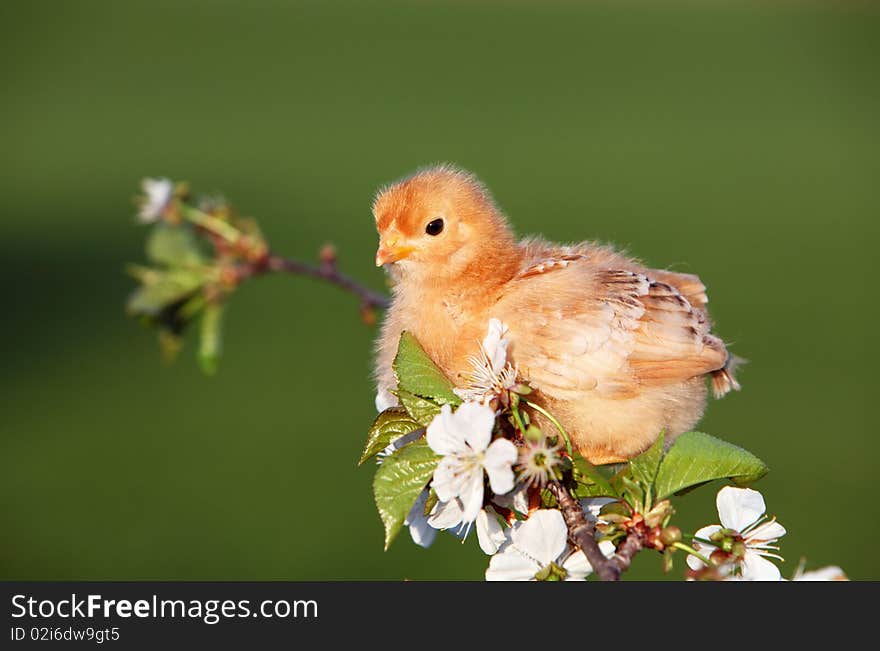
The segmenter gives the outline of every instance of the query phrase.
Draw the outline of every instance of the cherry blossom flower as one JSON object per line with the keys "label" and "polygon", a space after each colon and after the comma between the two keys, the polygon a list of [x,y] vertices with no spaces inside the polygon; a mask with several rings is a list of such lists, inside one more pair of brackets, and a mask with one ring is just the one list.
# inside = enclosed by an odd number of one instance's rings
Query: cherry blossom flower
{"label": "cherry blossom flower", "polygon": [[[695,535],[695,549],[707,557],[720,549],[725,556],[719,566],[723,573],[730,573],[745,580],[778,581],[781,577],[779,568],[767,558],[783,560],[777,553],[779,548],[775,544],[787,531],[773,518],[768,519],[765,513],[766,509],[763,497],[759,492],[751,489],[726,486],[717,493],[716,504],[721,524],[710,525],[697,531]],[[694,556],[689,556],[686,561],[692,570],[699,570],[705,567],[704,563]],[[711,543],[702,542],[696,539],[702,539]],[[735,574],[738,569],[741,574]]]}
{"label": "cherry blossom flower", "polygon": [[159,220],[173,197],[174,185],[169,179],[165,178],[154,179],[150,178],[144,178],[141,184],[144,196],[140,197],[138,219],[143,223],[151,223]]}
{"label": "cherry blossom flower", "polygon": [[487,404],[504,392],[516,387],[517,368],[507,362],[507,349],[510,342],[504,337],[509,328],[497,318],[490,318],[487,334],[480,346],[479,356],[470,356],[469,360],[473,367],[467,381],[467,387],[454,390],[463,400]]}
{"label": "cherry blossom flower", "polygon": [[519,461],[517,465],[520,480],[528,486],[538,486],[543,488],[548,482],[556,478],[553,470],[563,462],[560,453],[562,448],[561,444],[553,446],[548,443],[546,437],[542,437],[537,441],[526,440],[524,445],[519,448]]}
{"label": "cherry blossom flower", "polygon": [[495,494],[504,494],[513,489],[515,483],[512,465],[517,459],[517,450],[513,443],[503,438],[491,440],[495,419],[493,409],[479,403],[465,402],[453,413],[449,405],[445,405],[427,428],[427,443],[434,452],[443,456],[434,472],[432,484],[440,501],[444,503],[459,500],[462,513],[461,522],[472,523],[483,506],[484,494],[484,472],[488,475],[490,487]]}
{"label": "cherry blossom flower", "polygon": [[[562,580],[571,581],[584,580],[593,571],[583,552],[567,545],[568,532],[562,514],[557,510],[544,509],[534,512],[528,520],[517,522],[509,532],[509,542],[502,547],[500,552],[494,555],[486,572],[486,581]],[[609,558],[614,552],[614,545],[608,540],[598,543],[601,551]]]}

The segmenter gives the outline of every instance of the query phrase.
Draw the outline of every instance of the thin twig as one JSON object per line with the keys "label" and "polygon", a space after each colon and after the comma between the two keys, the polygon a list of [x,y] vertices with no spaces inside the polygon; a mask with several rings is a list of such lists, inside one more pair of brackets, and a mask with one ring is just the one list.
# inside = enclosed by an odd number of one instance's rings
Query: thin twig
{"label": "thin twig", "polygon": [[636,531],[630,531],[624,542],[620,545],[612,559],[614,563],[621,573],[627,570],[631,566],[632,559],[643,547],[643,537]]}
{"label": "thin twig", "polygon": [[383,294],[362,285],[353,279],[338,271],[335,262],[323,262],[319,265],[310,264],[302,261],[271,254],[256,262],[241,264],[236,267],[236,276],[238,280],[242,280],[271,272],[281,272],[306,276],[325,281],[338,287],[354,295],[360,299],[362,307],[369,308],[387,309],[390,303],[389,298]]}
{"label": "thin twig", "polygon": [[580,505],[565,488],[556,482],[552,482],[547,486],[556,499],[560,507],[569,532],[569,537],[574,544],[581,549],[598,577],[603,581],[619,581],[621,569],[615,561],[607,559],[599,548],[594,536],[594,527],[588,522]]}

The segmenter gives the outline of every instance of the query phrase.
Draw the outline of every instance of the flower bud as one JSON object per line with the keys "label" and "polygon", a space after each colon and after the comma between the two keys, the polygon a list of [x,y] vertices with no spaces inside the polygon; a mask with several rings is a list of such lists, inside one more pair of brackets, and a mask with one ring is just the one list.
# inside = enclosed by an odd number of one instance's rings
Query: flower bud
{"label": "flower bud", "polygon": [[337,260],[337,252],[335,246],[330,243],[326,243],[321,248],[319,252],[319,260],[323,265],[334,266]]}
{"label": "flower bud", "polygon": [[524,434],[525,438],[528,440],[536,443],[541,441],[544,435],[541,429],[535,426],[529,426]]}
{"label": "flower bud", "polygon": [[651,528],[654,528],[660,526],[672,515],[673,511],[671,504],[668,500],[664,500],[659,502],[646,514],[645,519],[646,525]]}
{"label": "flower bud", "polygon": [[674,526],[668,526],[661,530],[660,535],[660,540],[666,547],[682,540],[682,533],[679,527],[672,525]]}
{"label": "flower bud", "polygon": [[360,317],[363,323],[368,326],[373,326],[376,322],[376,313],[374,309],[370,306],[363,303],[360,307]]}

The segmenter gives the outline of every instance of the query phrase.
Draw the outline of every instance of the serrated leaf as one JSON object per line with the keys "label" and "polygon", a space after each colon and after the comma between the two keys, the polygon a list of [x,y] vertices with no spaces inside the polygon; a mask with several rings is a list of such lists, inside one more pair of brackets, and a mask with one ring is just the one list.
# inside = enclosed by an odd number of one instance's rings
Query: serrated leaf
{"label": "serrated leaf", "polygon": [[146,254],[149,260],[155,263],[171,266],[197,266],[205,263],[205,258],[200,248],[199,242],[191,228],[184,226],[173,226],[166,223],[160,223],[151,232],[146,245]]}
{"label": "serrated leaf", "polygon": [[417,422],[426,427],[429,425],[436,415],[440,413],[441,405],[401,389],[397,389],[397,395],[398,399],[405,409],[408,414]]}
{"label": "serrated leaf", "polygon": [[373,489],[376,505],[385,528],[385,549],[387,550],[400,531],[407,515],[432,476],[440,457],[433,452],[424,439],[420,439],[388,456],[377,470],[373,483]]}
{"label": "serrated leaf", "polygon": [[580,455],[575,453],[572,458],[573,469],[572,470],[573,477],[577,483],[575,492],[578,497],[593,497],[602,496],[619,497],[618,493],[600,471],[592,464]]}
{"label": "serrated leaf", "polygon": [[662,432],[651,447],[630,461],[630,471],[633,479],[641,485],[646,490],[650,489],[653,485],[663,456],[665,435]]}
{"label": "serrated leaf", "polygon": [[150,282],[136,289],[130,296],[127,302],[126,308],[129,314],[155,316],[166,307],[187,297],[199,290],[204,282],[204,278],[201,274],[181,269],[176,269],[159,273],[155,276],[150,278]]}
{"label": "serrated leaf", "polygon": [[393,368],[398,380],[398,388],[420,397],[432,399],[437,403],[457,405],[461,403],[461,399],[453,392],[453,385],[425,352],[414,336],[408,332],[403,332],[401,336],[397,354],[393,363]]}
{"label": "serrated leaf", "polygon": [[765,475],[768,471],[766,464],[756,456],[740,447],[700,432],[688,432],[678,437],[661,462],[654,484],[656,499],[663,499],[684,489],[714,480],[728,478],[738,485],[745,485],[753,482]]}
{"label": "serrated leaf", "polygon": [[375,420],[369,431],[366,443],[358,464],[360,465],[383,450],[395,440],[405,435],[409,434],[422,427],[420,423],[413,419],[402,407],[392,407],[379,414]]}

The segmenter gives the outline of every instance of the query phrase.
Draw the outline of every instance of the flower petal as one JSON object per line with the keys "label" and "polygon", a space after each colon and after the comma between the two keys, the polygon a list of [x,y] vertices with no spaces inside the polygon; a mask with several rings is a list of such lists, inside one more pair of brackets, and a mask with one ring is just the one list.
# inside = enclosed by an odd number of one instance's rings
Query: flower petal
{"label": "flower petal", "polygon": [[567,575],[564,581],[584,581],[586,577],[592,573],[593,569],[586,557],[580,550],[573,550],[562,564],[562,568],[566,571]]}
{"label": "flower petal", "polygon": [[432,510],[430,515],[427,520],[428,524],[433,528],[443,530],[458,526],[462,522],[463,510],[460,502],[457,498],[447,502],[438,502]]}
{"label": "flower petal", "polygon": [[479,453],[485,451],[489,445],[495,420],[495,412],[489,407],[483,404],[475,402],[464,402],[457,410],[453,416],[456,421],[456,425],[463,434],[464,441],[472,451]]}
{"label": "flower petal", "polygon": [[[711,536],[723,528],[719,525],[709,525],[698,530],[694,535],[695,538],[699,538],[709,540]],[[693,546],[696,551],[707,557],[709,557],[716,548],[715,546],[694,540]],[[688,554],[686,561],[690,568],[696,570],[702,569],[705,565],[703,562],[694,556]]]}
{"label": "flower petal", "polygon": [[557,510],[544,509],[536,511],[524,522],[517,524],[511,533],[513,545],[522,552],[536,561],[542,567],[556,561],[565,550],[568,533],[562,514]]}
{"label": "flower petal", "polygon": [[[710,540],[712,535],[713,535],[722,529],[721,525],[713,524],[701,528],[695,532],[694,537],[706,540]],[[705,547],[710,546],[704,543],[700,543],[697,540],[697,544],[701,544]]]}
{"label": "flower petal", "polygon": [[775,564],[753,551],[747,549],[741,564],[742,568],[742,575],[744,579],[755,581],[779,581],[781,577],[780,570]]}
{"label": "flower petal", "polygon": [[760,492],[746,488],[738,488],[730,486],[725,486],[717,493],[716,504],[721,523],[725,527],[741,532],[754,523],[765,513],[766,509],[763,497]]}
{"label": "flower petal", "polygon": [[483,464],[488,475],[492,491],[496,494],[504,494],[513,490],[515,483],[515,477],[511,465],[517,460],[518,454],[516,446],[507,439],[496,439],[486,451]]}
{"label": "flower petal", "polygon": [[162,214],[173,197],[174,187],[173,183],[167,178],[151,179],[153,178],[146,178],[142,180],[141,185],[144,195],[141,199],[140,207],[138,215],[139,220],[143,223],[148,223],[156,221],[161,218]]}
{"label": "flower petal", "polygon": [[600,550],[606,558],[610,558],[616,552],[616,548],[613,542],[606,540],[598,542],[598,546]]}
{"label": "flower petal", "polygon": [[475,523],[479,545],[483,552],[489,555],[495,554],[502,545],[507,541],[507,537],[503,528],[498,520],[496,512],[489,507],[485,509],[481,509],[477,515]]}
{"label": "flower petal", "polygon": [[428,495],[428,490],[423,490],[416,502],[411,509],[405,520],[404,524],[408,526],[411,538],[418,545],[427,548],[433,543],[436,536],[436,530],[428,524],[428,520],[424,513],[424,509]]}
{"label": "flower petal", "polygon": [[398,399],[386,389],[380,389],[377,393],[375,399],[375,405],[377,412],[382,412],[392,407],[398,406]]}
{"label": "flower petal", "polygon": [[780,524],[774,520],[774,521],[765,522],[751,530],[745,537],[747,544],[753,547],[760,547],[774,542],[786,534],[786,529]]}
{"label": "flower petal", "polygon": [[513,510],[521,514],[528,514],[529,508],[528,487],[520,483],[511,491],[505,494],[495,494],[493,498],[493,502],[502,507],[508,509]]}
{"label": "flower petal", "polygon": [[483,506],[484,492],[484,483],[482,470],[476,467],[476,472],[472,471],[463,476],[466,480],[464,485],[459,494],[463,509],[462,521],[466,523],[472,523]]}
{"label": "flower petal", "polygon": [[[445,456],[439,462],[434,471],[432,485],[437,493],[439,500],[443,502],[447,502],[462,495],[468,485],[468,481],[471,476],[477,474],[471,469],[466,468],[456,456]],[[482,480],[482,471],[478,474]]]}
{"label": "flower petal", "polygon": [[828,567],[806,572],[800,572],[791,580],[796,581],[847,581],[849,580],[841,568],[837,566],[826,566]]}
{"label": "flower petal", "polygon": [[490,563],[485,575],[486,581],[528,581],[533,579],[535,575],[541,568],[537,563],[518,552],[515,547],[509,546],[503,551],[491,557]]}
{"label": "flower petal", "polygon": [[440,412],[428,426],[426,436],[427,443],[435,453],[446,456],[464,450],[464,440],[455,426],[450,405],[443,405]]}
{"label": "flower petal", "polygon": [[593,497],[593,498],[580,499],[580,504],[588,521],[588,522],[595,523],[599,518],[599,511],[606,505],[618,501],[614,498],[604,497]]}
{"label": "flower petal", "polygon": [[482,343],[482,347],[493,371],[498,372],[505,366],[508,340],[503,337],[508,332],[508,327],[497,318],[490,318],[488,327],[487,334]]}

